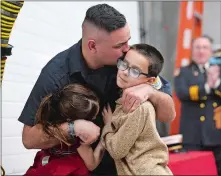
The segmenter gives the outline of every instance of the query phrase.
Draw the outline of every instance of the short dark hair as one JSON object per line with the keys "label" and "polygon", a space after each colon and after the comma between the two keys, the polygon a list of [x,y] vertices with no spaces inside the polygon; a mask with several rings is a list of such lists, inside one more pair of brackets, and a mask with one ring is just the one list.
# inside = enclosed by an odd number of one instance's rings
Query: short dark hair
{"label": "short dark hair", "polygon": [[85,21],[89,22],[93,24],[97,27],[104,30],[109,33],[121,28],[125,26],[127,22],[125,16],[118,11],[113,7],[107,4],[99,4],[89,8],[86,12],[86,15],[84,21],[85,23]]}
{"label": "short dark hair", "polygon": [[158,76],[162,69],[164,63],[164,59],[161,53],[154,47],[150,45],[146,44],[135,44],[130,47],[130,49],[132,49],[136,51],[145,57],[150,61],[150,66],[149,64],[148,71],[149,75],[154,77]]}

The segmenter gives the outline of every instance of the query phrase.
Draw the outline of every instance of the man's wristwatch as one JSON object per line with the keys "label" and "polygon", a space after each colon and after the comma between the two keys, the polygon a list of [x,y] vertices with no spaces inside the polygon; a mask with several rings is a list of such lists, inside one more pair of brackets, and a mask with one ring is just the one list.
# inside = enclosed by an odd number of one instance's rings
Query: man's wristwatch
{"label": "man's wristwatch", "polygon": [[68,122],[68,132],[69,140],[72,144],[75,138],[74,125],[74,121],[70,122]]}

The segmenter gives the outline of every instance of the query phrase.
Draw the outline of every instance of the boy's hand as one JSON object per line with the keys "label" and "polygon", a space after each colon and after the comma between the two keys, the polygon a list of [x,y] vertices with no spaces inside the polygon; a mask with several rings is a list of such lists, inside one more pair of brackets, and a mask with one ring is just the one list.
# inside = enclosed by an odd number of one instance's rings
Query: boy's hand
{"label": "boy's hand", "polygon": [[106,124],[112,120],[112,114],[113,114],[109,104],[108,105],[107,109],[105,106],[102,113],[104,122],[104,124]]}

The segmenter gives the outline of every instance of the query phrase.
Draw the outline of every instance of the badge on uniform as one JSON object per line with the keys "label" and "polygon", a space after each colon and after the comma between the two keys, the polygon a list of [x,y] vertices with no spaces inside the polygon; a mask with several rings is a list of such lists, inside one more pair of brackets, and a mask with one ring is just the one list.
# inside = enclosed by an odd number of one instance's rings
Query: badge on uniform
{"label": "badge on uniform", "polygon": [[199,72],[198,71],[194,71],[193,74],[194,76],[198,76],[199,74]]}
{"label": "badge on uniform", "polygon": [[216,128],[220,130],[221,128],[221,106],[217,107],[214,111],[214,116],[215,124]]}
{"label": "badge on uniform", "polygon": [[46,165],[47,164],[48,164],[50,156],[45,156],[44,158],[43,156],[42,162],[42,166]]}

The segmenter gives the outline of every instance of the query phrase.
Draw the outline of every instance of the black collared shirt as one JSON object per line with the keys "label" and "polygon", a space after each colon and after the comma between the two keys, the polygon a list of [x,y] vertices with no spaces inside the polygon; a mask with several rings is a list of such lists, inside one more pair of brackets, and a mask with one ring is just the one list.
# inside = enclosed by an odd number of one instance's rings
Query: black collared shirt
{"label": "black collared shirt", "polygon": [[[73,83],[78,83],[83,84],[94,91],[98,96],[100,100],[100,111],[97,117],[93,122],[102,128],[103,128],[103,119],[101,113],[105,104],[106,106],[107,102],[111,105],[113,111],[115,106],[115,102],[119,97],[119,90],[116,84],[116,76],[117,70],[116,66],[107,66],[96,70],[92,70],[87,67],[84,60],[82,53],[81,44],[81,39],[80,41],[68,49],[58,54],[50,60],[42,70],[38,79],[34,86],[22,112],[18,120],[26,125],[31,126],[35,126],[35,115],[43,97],[57,90],[57,89],[61,89],[66,85]],[[104,157],[101,163],[93,172],[94,174],[116,175],[116,171],[114,162],[106,151]],[[166,80],[162,80],[163,84],[162,90],[170,95],[170,86]],[[92,146],[94,149],[97,144],[96,142]]]}
{"label": "black collared shirt", "polygon": [[[119,98],[118,91],[116,84],[116,76],[117,68],[114,66],[107,66],[97,70],[90,70],[86,65],[82,54],[81,45],[81,41],[80,41],[68,49],[58,54],[50,60],[42,70],[38,79],[34,86],[22,112],[18,120],[26,125],[31,126],[35,126],[35,115],[43,97],[55,91],[64,87],[65,85],[73,83],[79,83],[84,85],[96,92],[100,100],[100,111],[108,101],[114,109],[116,99]],[[109,173],[116,174],[115,166],[113,161],[110,157],[108,153],[105,153],[104,159],[98,168],[93,172],[98,173]],[[101,111],[93,122],[102,128],[104,126]],[[92,147],[94,148],[96,146],[96,142]]]}
{"label": "black collared shirt", "polygon": [[100,69],[94,70],[89,69],[86,65],[81,51],[81,41],[80,41],[68,49],[58,54],[48,62],[42,70],[38,79],[34,86],[22,112],[18,120],[28,126],[33,126],[35,123],[35,115],[42,99],[42,98],[58,89],[62,89],[65,85],[73,83],[78,83],[83,84],[95,91],[99,97],[102,105],[109,100],[113,99],[113,102],[117,95],[116,91],[114,98],[112,93],[116,88],[116,84],[115,82],[116,78],[116,74],[117,68],[110,66],[104,67]]}

